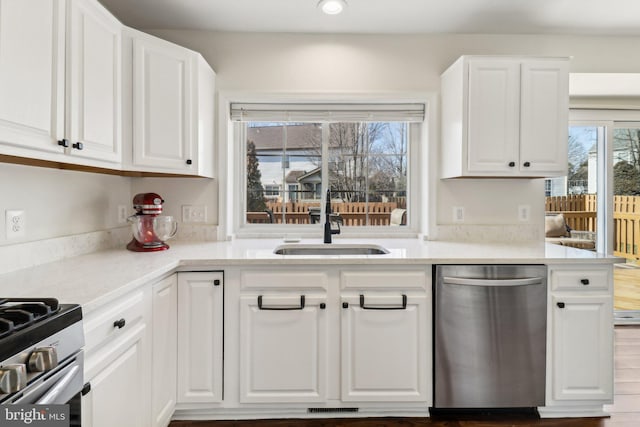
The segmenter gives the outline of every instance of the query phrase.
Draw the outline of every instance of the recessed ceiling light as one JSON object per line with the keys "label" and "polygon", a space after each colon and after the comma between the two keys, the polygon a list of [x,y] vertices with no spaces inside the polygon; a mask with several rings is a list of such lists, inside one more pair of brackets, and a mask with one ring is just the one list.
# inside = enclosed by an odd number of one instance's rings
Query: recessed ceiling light
{"label": "recessed ceiling light", "polygon": [[320,0],[317,6],[326,14],[333,15],[340,14],[347,5],[346,0]]}

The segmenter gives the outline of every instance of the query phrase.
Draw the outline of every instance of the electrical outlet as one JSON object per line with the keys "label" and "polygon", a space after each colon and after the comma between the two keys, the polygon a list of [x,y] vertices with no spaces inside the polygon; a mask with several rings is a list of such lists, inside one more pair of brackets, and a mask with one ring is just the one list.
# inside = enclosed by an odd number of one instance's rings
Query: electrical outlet
{"label": "electrical outlet", "polygon": [[22,210],[6,210],[5,216],[6,222],[6,239],[14,239],[24,237],[26,233],[26,227],[25,212]]}
{"label": "electrical outlet", "polygon": [[182,223],[206,223],[206,205],[182,205]]}
{"label": "electrical outlet", "polygon": [[464,207],[453,207],[453,222],[464,222]]}
{"label": "electrical outlet", "polygon": [[119,205],[118,208],[118,223],[125,223],[127,218],[127,207],[124,205]]}
{"label": "electrical outlet", "polygon": [[520,222],[528,222],[530,219],[530,211],[531,209],[530,205],[519,205],[518,208],[518,218]]}

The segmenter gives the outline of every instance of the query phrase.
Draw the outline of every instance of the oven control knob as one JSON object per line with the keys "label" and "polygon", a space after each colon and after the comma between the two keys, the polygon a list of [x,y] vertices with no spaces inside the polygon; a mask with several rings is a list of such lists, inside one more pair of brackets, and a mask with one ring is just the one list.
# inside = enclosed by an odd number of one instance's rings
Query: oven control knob
{"label": "oven control knob", "polygon": [[40,348],[36,348],[30,355],[28,361],[28,368],[29,372],[45,372],[50,370],[54,368],[58,365],[57,354],[57,350],[53,347],[42,347]]}
{"label": "oven control knob", "polygon": [[14,393],[22,389],[26,386],[27,381],[26,366],[23,364],[11,364],[0,367],[0,392],[4,394]]}

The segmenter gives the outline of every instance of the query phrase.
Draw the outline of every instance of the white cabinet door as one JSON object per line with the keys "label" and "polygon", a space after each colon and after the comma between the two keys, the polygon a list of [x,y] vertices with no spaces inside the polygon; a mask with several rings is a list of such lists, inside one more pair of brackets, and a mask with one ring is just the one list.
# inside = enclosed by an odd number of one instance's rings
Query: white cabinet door
{"label": "white cabinet door", "polygon": [[178,403],[218,402],[222,401],[223,369],[223,272],[180,272],[178,276]]}
{"label": "white cabinet door", "polygon": [[193,99],[194,71],[196,64],[194,53],[184,48],[151,36],[139,34],[133,40],[133,166],[146,166],[175,171],[184,171],[195,170],[196,153],[192,143],[193,124],[192,119],[194,111]]}
{"label": "white cabinet door", "polygon": [[71,0],[70,5],[70,16],[67,33],[69,50],[67,54],[67,69],[69,86],[67,100],[67,129],[66,133],[69,143],[68,153],[74,156],[117,163],[122,161],[121,144],[121,32],[122,24],[94,0]]}
{"label": "white cabinet door", "polygon": [[271,402],[276,403],[299,402],[322,402],[326,399],[327,387],[327,320],[324,297],[316,297],[299,293],[287,292],[287,294],[267,295],[246,295],[241,297],[240,304],[240,402]]}
{"label": "white cabinet door", "polygon": [[57,141],[63,138],[64,114],[64,68],[65,2],[61,0],[0,0],[0,154],[44,158],[48,158],[46,153],[62,154],[63,148],[57,145]]}
{"label": "white cabinet door", "polygon": [[520,62],[515,60],[474,60],[469,62],[468,105],[468,172],[498,172],[512,174],[517,172],[518,156],[520,88]]}
{"label": "white cabinet door", "polygon": [[113,344],[100,355],[95,357],[112,360],[91,379],[91,391],[83,397],[82,406],[82,425],[89,427],[142,426],[148,424],[148,417],[143,409],[147,407],[144,399],[148,392],[144,386],[144,369],[146,365],[142,343],[145,330],[145,324],[140,322],[119,344]]}
{"label": "white cabinet door", "polygon": [[567,158],[569,95],[569,65],[567,61],[527,60],[522,62],[521,75],[520,152],[520,171],[524,174],[534,173],[543,176],[547,172],[558,174],[566,172]]}
{"label": "white cabinet door", "polygon": [[552,298],[552,320],[553,400],[598,400],[607,402],[611,400],[613,395],[613,337],[612,298],[607,295],[585,295],[555,294]]}
{"label": "white cabinet door", "polygon": [[409,296],[394,292],[382,294],[366,293],[342,297],[342,376],[342,401],[376,401],[385,402],[398,401],[409,402],[429,402],[430,388],[431,351],[430,306],[426,295]]}
{"label": "white cabinet door", "polygon": [[563,58],[495,57],[463,56],[443,73],[441,81],[442,105],[442,159],[441,174],[443,178],[464,177],[545,177],[566,175],[567,153],[569,74],[568,60]]}
{"label": "white cabinet door", "polygon": [[152,369],[151,387],[152,399],[152,422],[154,427],[166,426],[169,424],[175,408],[177,391],[177,276],[173,275],[154,285],[152,291],[152,351],[151,355]]}

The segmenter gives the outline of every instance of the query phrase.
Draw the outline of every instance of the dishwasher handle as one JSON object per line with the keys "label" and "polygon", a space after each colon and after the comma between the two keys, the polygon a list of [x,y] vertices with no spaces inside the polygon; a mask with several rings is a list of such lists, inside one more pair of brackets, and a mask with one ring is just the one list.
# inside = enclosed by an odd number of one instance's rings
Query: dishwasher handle
{"label": "dishwasher handle", "polygon": [[498,287],[523,286],[541,284],[543,283],[543,278],[541,277],[522,278],[514,279],[488,279],[470,278],[452,277],[446,276],[442,278],[444,284],[459,285],[494,287]]}

